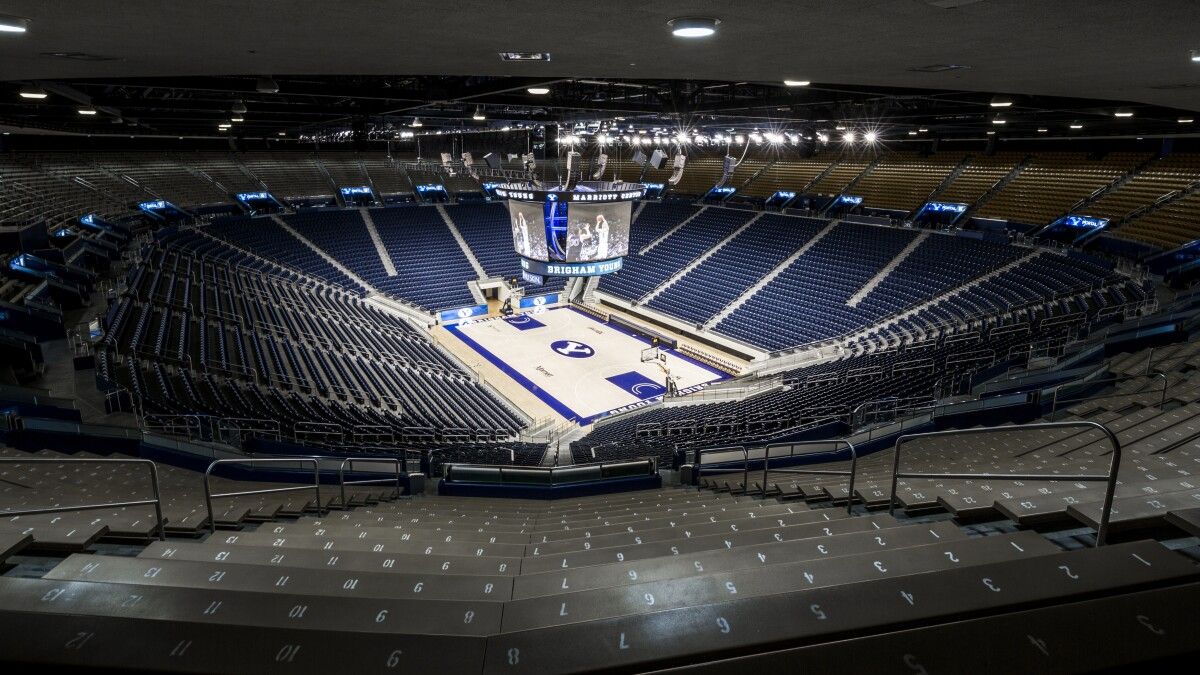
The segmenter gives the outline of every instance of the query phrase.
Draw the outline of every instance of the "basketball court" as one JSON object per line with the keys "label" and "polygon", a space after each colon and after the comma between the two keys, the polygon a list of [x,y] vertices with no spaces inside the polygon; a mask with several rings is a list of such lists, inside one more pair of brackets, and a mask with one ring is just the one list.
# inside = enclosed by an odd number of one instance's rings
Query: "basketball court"
{"label": "basketball court", "polygon": [[602,322],[587,314],[566,307],[467,322],[445,328],[565,418],[585,425],[604,416],[661,400],[666,390],[667,370],[681,393],[689,393],[726,378],[725,374],[669,349],[657,350],[646,339]]}

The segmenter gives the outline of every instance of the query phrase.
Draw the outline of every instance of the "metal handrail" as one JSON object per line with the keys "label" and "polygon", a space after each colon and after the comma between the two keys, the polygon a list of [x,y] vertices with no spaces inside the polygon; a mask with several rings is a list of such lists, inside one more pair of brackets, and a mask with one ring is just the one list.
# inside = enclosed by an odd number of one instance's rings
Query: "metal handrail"
{"label": "metal handrail", "polygon": [[786,473],[806,475],[840,475],[849,476],[847,508],[847,514],[852,513],[854,498],[854,489],[857,465],[857,453],[854,444],[847,439],[831,439],[829,440],[821,440],[799,441],[791,443],[774,444],[765,446],[763,473],[763,492],[765,497],[767,487],[770,453],[772,447],[788,447],[804,445],[828,445],[832,442],[835,454],[838,445],[844,444],[850,452],[851,458],[851,466],[849,471],[820,469],[777,469],[775,473]]}
{"label": "metal handrail", "polygon": [[[950,430],[904,435],[897,438],[894,447],[893,473],[889,498],[889,515],[895,515],[896,497],[899,478],[942,479],[992,479],[1106,482],[1106,488],[1097,535],[1096,547],[1103,546],[1106,542],[1122,451],[1120,442],[1114,432],[1105,425],[1093,421],[1079,420],[1075,421],[1053,422]],[[1104,433],[1112,449],[1112,455],[1107,473],[1103,475],[1095,474],[1013,474],[900,472],[901,447],[904,443],[917,439],[981,434],[995,432],[1010,433],[1017,430],[1079,428],[1098,429]]]}
{"label": "metal handrail", "polygon": [[[1052,418],[1056,412],[1059,401],[1059,393],[1062,388],[1073,386],[1084,386],[1105,383],[1117,383],[1145,377],[1153,379],[1161,378],[1163,383],[1158,406],[1160,412],[1165,404],[1166,396],[1169,387],[1168,376],[1161,372],[1156,372],[1146,375],[1118,376],[1096,380],[1087,380],[1064,383],[1057,385],[1053,388],[1051,415]],[[1134,392],[1114,393],[1076,399],[1070,399],[1063,402],[1067,403],[1076,403],[1093,400],[1099,400],[1127,396],[1135,396],[1146,392]]]}
{"label": "metal handrail", "polygon": [[[320,489],[320,474],[319,457],[313,456],[288,458],[231,458],[214,460],[205,470],[204,479],[205,498],[210,528],[210,532],[215,533],[216,527],[212,503],[213,499],[227,497],[246,496],[314,489],[317,512],[321,514]],[[274,488],[212,494],[210,481],[213,468],[221,464],[248,464],[252,466],[256,463],[288,463],[309,464],[313,465],[313,472],[314,482],[312,486],[307,485],[290,487]]]}
{"label": "metal handrail", "polygon": [[392,478],[374,479],[367,479],[355,481],[345,481],[345,471],[348,466],[352,472],[354,461],[363,462],[367,461],[379,463],[392,463],[395,468],[395,486],[394,497],[398,497],[401,492],[401,459],[382,457],[346,457],[339,466],[338,472],[340,495],[340,504],[344,509],[348,504],[346,493],[346,485],[358,485],[379,484],[392,481]]}
{"label": "metal handrail", "polygon": [[157,469],[156,465],[153,461],[145,459],[79,458],[59,458],[53,459],[31,458],[0,458],[0,464],[57,464],[70,463],[111,464],[134,464],[146,466],[149,470],[154,499],[60,507],[53,507],[42,509],[30,509],[19,511],[1,511],[0,517],[33,515],[90,510],[102,508],[154,505],[159,541],[165,541],[165,521],[162,514],[161,499]]}

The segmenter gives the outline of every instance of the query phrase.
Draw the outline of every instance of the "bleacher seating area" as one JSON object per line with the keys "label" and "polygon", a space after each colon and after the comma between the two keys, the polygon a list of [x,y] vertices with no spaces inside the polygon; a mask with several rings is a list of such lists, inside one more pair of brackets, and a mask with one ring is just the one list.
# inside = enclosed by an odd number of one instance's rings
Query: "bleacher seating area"
{"label": "bleacher seating area", "polygon": [[339,439],[362,435],[364,427],[402,443],[441,439],[483,441],[511,439],[525,422],[471,378],[409,323],[373,308],[350,295],[280,265],[256,260],[216,239],[186,231],[143,253],[143,264],[132,270],[127,291],[109,312],[106,338],[98,359],[99,376],[131,391],[146,413],[277,420],[282,434],[301,440],[307,431],[317,439],[327,432]]}

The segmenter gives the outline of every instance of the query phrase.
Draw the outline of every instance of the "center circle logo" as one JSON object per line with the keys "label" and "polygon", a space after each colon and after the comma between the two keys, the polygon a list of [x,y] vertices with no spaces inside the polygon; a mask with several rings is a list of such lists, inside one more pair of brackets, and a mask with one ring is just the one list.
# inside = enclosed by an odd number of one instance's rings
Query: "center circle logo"
{"label": "center circle logo", "polygon": [[580,342],[568,340],[560,340],[554,342],[550,345],[551,349],[558,354],[572,358],[587,358],[595,355],[595,350],[590,346]]}

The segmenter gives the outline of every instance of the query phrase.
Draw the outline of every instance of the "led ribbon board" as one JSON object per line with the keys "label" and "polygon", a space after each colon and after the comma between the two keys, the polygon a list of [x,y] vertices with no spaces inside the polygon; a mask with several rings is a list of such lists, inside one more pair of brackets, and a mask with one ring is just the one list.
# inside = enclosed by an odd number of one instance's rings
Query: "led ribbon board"
{"label": "led ribbon board", "polygon": [[340,188],[340,193],[344,196],[373,196],[370,187],[364,186],[358,186],[356,187],[344,187]]}
{"label": "led ribbon board", "polygon": [[1106,227],[1109,221],[1107,218],[1101,218],[1082,215],[1069,215],[1062,219],[1062,224],[1067,227],[1075,229],[1088,230],[1097,230]]}
{"label": "led ribbon board", "polygon": [[840,195],[835,202],[837,204],[858,205],[862,203],[864,197],[852,195]]}
{"label": "led ribbon board", "polygon": [[623,258],[619,258],[594,262],[548,262],[521,258],[522,271],[535,275],[544,276],[599,276],[619,271],[623,266]]}
{"label": "led ribbon board", "polygon": [[926,203],[922,210],[932,213],[962,213],[966,211],[968,205],[959,203],[946,203],[933,201]]}

